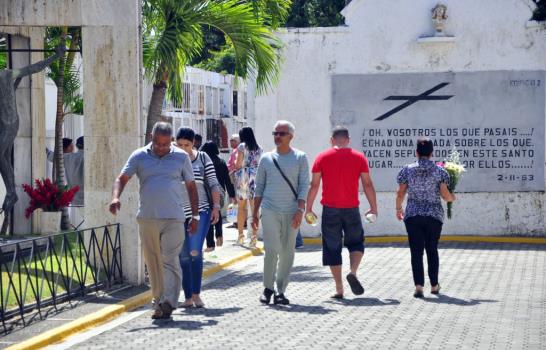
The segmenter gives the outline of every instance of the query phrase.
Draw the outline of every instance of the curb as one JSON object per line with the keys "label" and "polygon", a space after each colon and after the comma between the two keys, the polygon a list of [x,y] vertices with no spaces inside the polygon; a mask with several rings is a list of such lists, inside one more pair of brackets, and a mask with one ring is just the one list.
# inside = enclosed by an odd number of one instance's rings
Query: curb
{"label": "curb", "polygon": [[[483,236],[461,235],[448,235],[444,236],[441,236],[440,241],[447,242],[464,242],[487,243],[502,243],[525,244],[535,244],[539,245],[546,244],[546,238],[537,237],[497,236]],[[407,236],[367,236],[365,240],[367,244],[374,243],[403,243],[407,242]],[[304,243],[311,245],[318,245],[322,244],[322,240],[319,236],[315,238],[304,238]]]}
{"label": "curb", "polygon": [[[24,341],[5,348],[5,350],[24,350],[39,349],[52,344],[60,342],[70,336],[85,330],[95,327],[112,319],[125,312],[132,310],[148,303],[152,297],[151,292],[147,291],[120,302],[116,304],[105,307],[97,311],[56,328],[50,330]],[[209,268],[203,271],[203,278],[209,277],[240,261],[250,257],[259,255],[264,252],[262,247],[250,250]]]}

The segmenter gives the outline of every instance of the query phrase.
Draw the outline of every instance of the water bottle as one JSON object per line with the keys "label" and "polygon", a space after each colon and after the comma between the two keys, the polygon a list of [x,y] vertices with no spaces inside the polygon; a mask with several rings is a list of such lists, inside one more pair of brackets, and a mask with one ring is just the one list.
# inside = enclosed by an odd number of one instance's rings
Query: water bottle
{"label": "water bottle", "polygon": [[371,213],[367,213],[365,216],[365,220],[369,223],[373,223],[375,222],[377,218],[376,214]]}
{"label": "water bottle", "polygon": [[231,223],[237,222],[238,208],[238,206],[234,204],[229,204],[226,217],[227,221]]}
{"label": "water bottle", "polygon": [[305,215],[305,219],[308,224],[314,227],[318,224],[316,215],[311,212],[309,212]]}

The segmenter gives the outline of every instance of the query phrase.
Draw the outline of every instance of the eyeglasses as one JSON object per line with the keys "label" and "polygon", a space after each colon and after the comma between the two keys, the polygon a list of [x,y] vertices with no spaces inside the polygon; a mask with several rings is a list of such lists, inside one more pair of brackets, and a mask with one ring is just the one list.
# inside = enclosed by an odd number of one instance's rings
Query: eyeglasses
{"label": "eyeglasses", "polygon": [[274,136],[279,136],[283,137],[288,135],[289,134],[288,132],[280,131],[273,131],[272,134]]}

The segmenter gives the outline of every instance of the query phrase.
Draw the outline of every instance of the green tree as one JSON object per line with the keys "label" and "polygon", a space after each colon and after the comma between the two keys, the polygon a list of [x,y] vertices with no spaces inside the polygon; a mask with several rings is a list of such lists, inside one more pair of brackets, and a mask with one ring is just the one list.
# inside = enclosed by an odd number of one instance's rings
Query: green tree
{"label": "green tree", "polygon": [[[62,144],[64,117],[70,113],[83,113],[83,106],[82,99],[79,93],[80,89],[80,78],[78,73],[74,67],[75,51],[81,46],[81,28],[58,27],[46,28],[46,33],[45,48],[51,49],[63,44],[69,49],[65,54],[55,61],[49,66],[47,76],[54,81],[57,88],[56,121],[55,122],[55,140],[53,170],[53,180],[60,186],[66,186],[64,163],[63,148]],[[61,229],[69,229],[69,221],[67,209],[65,207],[62,214]],[[52,55],[52,52],[45,55],[48,56]]]}
{"label": "green tree", "polygon": [[185,66],[196,56],[200,54],[205,42],[203,27],[210,27],[223,34],[227,45],[233,47],[235,59],[235,73],[244,78],[252,77],[256,79],[258,92],[263,92],[277,80],[280,64],[278,48],[279,43],[271,31],[271,25],[277,22],[277,17],[273,14],[262,11],[263,8],[283,8],[274,4],[288,1],[258,0],[251,1],[223,0],[143,0],[143,36],[144,62],[146,78],[154,84],[147,117],[146,137],[149,142],[153,125],[159,120],[164,99],[166,95],[176,102],[182,102],[182,78]]}
{"label": "green tree", "polygon": [[344,24],[344,19],[340,12],[349,2],[345,0],[294,0],[286,24],[287,27],[321,27],[338,26]]}

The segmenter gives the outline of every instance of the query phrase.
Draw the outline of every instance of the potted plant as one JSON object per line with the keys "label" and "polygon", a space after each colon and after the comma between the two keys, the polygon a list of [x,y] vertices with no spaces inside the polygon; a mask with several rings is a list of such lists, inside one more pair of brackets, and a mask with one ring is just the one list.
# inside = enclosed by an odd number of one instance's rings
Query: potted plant
{"label": "potted plant", "polygon": [[62,209],[68,206],[72,201],[76,192],[79,191],[79,187],[75,186],[71,188],[67,186],[59,186],[51,181],[48,177],[45,179],[36,179],[34,188],[28,184],[23,184],[24,192],[28,194],[30,198],[30,202],[29,206],[25,211],[25,215],[28,219],[36,209],[43,209],[40,218],[40,234],[59,232]]}

